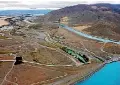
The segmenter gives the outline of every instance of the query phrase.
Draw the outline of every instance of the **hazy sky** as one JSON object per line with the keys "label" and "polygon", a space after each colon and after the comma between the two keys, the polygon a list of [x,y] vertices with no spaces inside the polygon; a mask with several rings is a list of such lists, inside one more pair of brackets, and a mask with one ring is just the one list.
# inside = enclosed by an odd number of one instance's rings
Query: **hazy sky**
{"label": "hazy sky", "polygon": [[74,5],[84,3],[88,4],[97,3],[114,3],[112,4],[120,3],[120,0],[0,0],[0,9],[16,9],[31,8],[62,8],[62,7]]}

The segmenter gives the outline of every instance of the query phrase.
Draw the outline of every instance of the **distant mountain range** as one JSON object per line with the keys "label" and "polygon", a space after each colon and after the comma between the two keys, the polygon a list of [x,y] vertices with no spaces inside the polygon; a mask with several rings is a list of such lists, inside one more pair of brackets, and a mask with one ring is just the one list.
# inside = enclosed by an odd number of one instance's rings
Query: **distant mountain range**
{"label": "distant mountain range", "polygon": [[118,4],[94,4],[88,5],[84,4],[80,4],[78,5],[72,6],[63,8],[58,10],[53,11],[47,14],[46,16],[49,21],[56,21],[63,17],[66,17],[66,15],[69,19],[72,25],[73,24],[77,24],[89,22],[93,21],[104,20],[102,19],[107,20],[108,20],[112,18],[113,19],[116,21],[120,18],[117,18],[120,16],[117,14],[120,14],[120,5]]}
{"label": "distant mountain range", "polygon": [[105,37],[114,39],[119,40],[120,40],[120,11],[120,4],[113,4],[103,3],[105,4],[99,3],[101,4],[93,4],[89,5],[85,4],[81,4],[73,6],[63,8],[58,10],[52,11],[44,16],[44,21],[48,23],[49,22],[55,22],[60,20],[65,17],[69,18],[68,19],[67,21],[69,26],[87,25],[89,25],[91,26],[83,30],[84,32],[88,32],[88,33],[93,35]]}
{"label": "distant mountain range", "polygon": [[20,15],[29,14],[33,15],[37,14],[41,15],[46,14],[52,11],[53,10],[47,9],[27,9],[21,10],[23,9],[19,10],[15,9],[17,10],[0,10],[0,16],[16,16]]}

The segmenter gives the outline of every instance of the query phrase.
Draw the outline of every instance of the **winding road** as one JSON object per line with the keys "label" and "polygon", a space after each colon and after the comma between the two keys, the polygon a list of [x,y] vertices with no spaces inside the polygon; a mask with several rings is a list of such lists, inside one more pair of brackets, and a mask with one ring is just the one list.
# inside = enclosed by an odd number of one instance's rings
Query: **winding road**
{"label": "winding road", "polygon": [[[7,73],[3,79],[3,80],[0,85],[4,85],[5,82],[8,82],[14,85],[19,85],[17,83],[7,80],[8,75],[11,73],[15,65],[14,64],[16,60],[0,60],[0,61],[5,62],[13,62],[13,63],[10,69]],[[28,65],[28,66],[40,68],[42,67],[38,67],[41,66],[54,67],[54,66],[57,67],[70,67],[74,65],[55,65],[49,64],[51,65],[47,64],[42,64],[34,62],[30,62],[30,61],[23,60],[24,63],[34,64],[38,65],[38,66]],[[52,81],[56,79],[62,78],[68,75],[66,72],[63,76],[58,76],[54,78],[43,81],[31,84],[32,85],[37,85],[41,83],[46,83],[44,82]],[[15,55],[14,54],[14,56],[15,56]],[[16,79],[17,81],[17,78]]]}

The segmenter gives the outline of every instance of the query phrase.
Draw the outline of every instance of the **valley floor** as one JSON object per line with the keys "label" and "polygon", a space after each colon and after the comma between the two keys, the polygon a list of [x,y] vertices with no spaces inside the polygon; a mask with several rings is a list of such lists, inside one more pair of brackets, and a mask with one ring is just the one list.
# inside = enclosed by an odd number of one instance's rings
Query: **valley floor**
{"label": "valley floor", "polygon": [[[79,36],[67,30],[61,28],[57,29],[48,30],[40,28],[39,29],[29,28],[29,26],[36,24],[34,23],[29,23],[25,21],[21,21],[23,22],[19,22],[20,27],[14,26],[14,29],[10,30],[0,30],[0,80],[0,84],[3,85],[50,85],[48,84],[55,85],[66,85],[77,81],[82,79],[84,75],[85,76],[92,71],[96,70],[101,64],[102,62],[98,59],[101,58],[105,60],[109,60],[112,57],[119,57],[119,52],[115,49],[119,49],[119,45],[118,45],[110,43],[105,43],[92,40]],[[85,54],[90,59],[90,63],[86,64],[81,63],[79,60],[68,54],[59,48],[63,47],[61,46],[66,46],[78,51],[82,54]],[[16,60],[14,59],[17,57],[22,57],[23,59],[23,63],[21,64],[15,65]],[[112,52],[114,45],[117,47],[115,48],[114,49],[114,53]],[[108,46],[110,48],[111,46],[111,49],[107,50]]]}

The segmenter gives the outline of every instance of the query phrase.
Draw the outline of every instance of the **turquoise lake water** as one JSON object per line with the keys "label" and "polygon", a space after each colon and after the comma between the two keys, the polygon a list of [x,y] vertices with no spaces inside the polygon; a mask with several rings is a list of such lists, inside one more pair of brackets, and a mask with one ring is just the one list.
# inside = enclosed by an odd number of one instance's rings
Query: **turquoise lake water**
{"label": "turquoise lake water", "polygon": [[115,62],[113,63],[107,64],[100,70],[94,74],[86,80],[78,83],[74,85],[120,85],[120,62]]}

